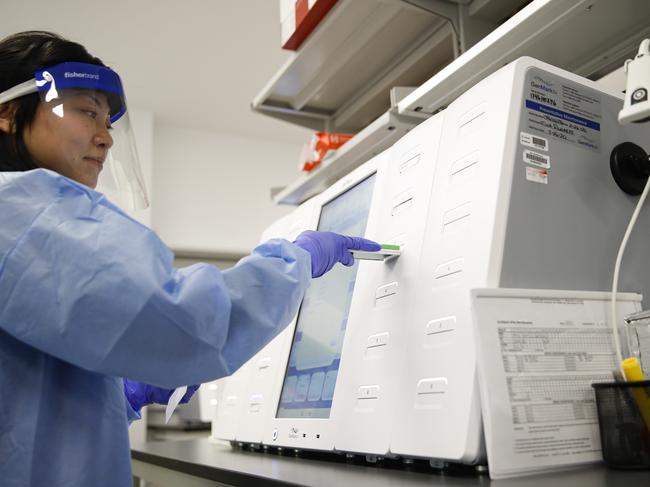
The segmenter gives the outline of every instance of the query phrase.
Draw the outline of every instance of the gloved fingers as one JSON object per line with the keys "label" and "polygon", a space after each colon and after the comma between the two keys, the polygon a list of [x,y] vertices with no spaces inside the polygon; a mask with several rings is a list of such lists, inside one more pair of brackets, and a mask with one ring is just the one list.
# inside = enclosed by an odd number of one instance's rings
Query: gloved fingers
{"label": "gloved fingers", "polygon": [[339,262],[345,266],[349,267],[353,265],[355,260],[354,259],[353,255],[348,251],[344,251],[340,257],[340,258]]}
{"label": "gloved fingers", "polygon": [[175,389],[168,389],[156,387],[154,386],[146,385],[147,391],[147,402],[150,404],[167,404],[171,396]]}
{"label": "gloved fingers", "polygon": [[180,402],[182,404],[188,403],[194,394],[199,388],[200,384],[196,385],[191,385],[187,386],[187,390]]}
{"label": "gloved fingers", "polygon": [[378,251],[382,248],[378,243],[364,238],[347,236],[327,231],[312,231],[308,230],[301,233],[296,239],[294,243],[308,252],[311,257],[311,265],[312,277],[316,278],[321,276],[330,270],[337,262],[341,262],[344,266],[350,266],[354,264],[354,257],[348,250],[352,250]]}
{"label": "gloved fingers", "polygon": [[346,243],[346,247],[351,250],[376,251],[381,250],[381,245],[371,240],[359,237],[345,237],[349,240]]}
{"label": "gloved fingers", "polygon": [[363,238],[359,238],[360,242],[360,246],[359,250],[368,251],[378,251],[381,249],[381,245],[378,243],[374,241],[367,239]]}

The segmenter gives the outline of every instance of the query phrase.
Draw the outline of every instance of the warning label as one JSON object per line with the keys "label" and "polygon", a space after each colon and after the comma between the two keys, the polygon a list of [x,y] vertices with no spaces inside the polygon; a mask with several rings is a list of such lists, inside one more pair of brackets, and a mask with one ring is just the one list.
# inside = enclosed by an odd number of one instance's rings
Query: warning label
{"label": "warning label", "polygon": [[544,169],[539,169],[531,167],[526,167],[526,180],[534,182],[544,184],[548,184],[548,171]]}

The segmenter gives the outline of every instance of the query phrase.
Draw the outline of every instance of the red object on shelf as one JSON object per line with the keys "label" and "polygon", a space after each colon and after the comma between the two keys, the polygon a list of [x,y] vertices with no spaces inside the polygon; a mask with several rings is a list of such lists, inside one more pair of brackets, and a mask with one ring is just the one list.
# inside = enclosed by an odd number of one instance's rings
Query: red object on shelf
{"label": "red object on shelf", "polygon": [[[296,27],[298,28],[306,18],[309,12],[309,5],[308,0],[296,0],[295,5],[295,11]],[[314,4],[314,8],[318,5]],[[315,2],[318,3],[320,2]]]}
{"label": "red object on shelf", "polygon": [[312,138],[310,143],[305,149],[305,158],[302,162],[301,168],[303,172],[308,172],[316,168],[330,151],[335,151],[338,149],[353,137],[353,134],[344,134],[320,132],[316,132]]}
{"label": "red object on shelf", "polygon": [[[292,50],[297,50],[308,36],[331,9],[338,0],[317,0],[313,1],[305,0],[296,0],[295,5],[295,29],[293,32],[282,46],[283,49]],[[309,3],[314,3],[310,9]]]}

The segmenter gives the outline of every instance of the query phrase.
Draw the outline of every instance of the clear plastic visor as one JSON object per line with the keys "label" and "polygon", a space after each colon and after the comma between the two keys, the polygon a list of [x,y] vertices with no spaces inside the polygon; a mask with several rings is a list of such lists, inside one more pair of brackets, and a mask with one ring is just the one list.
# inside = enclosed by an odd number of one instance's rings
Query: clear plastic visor
{"label": "clear plastic visor", "polygon": [[109,151],[105,166],[99,177],[99,188],[111,198],[118,200],[120,205],[135,210],[145,209],[150,205],[145,184],[140,165],[134,134],[128,112],[113,124],[111,135],[114,143]]}

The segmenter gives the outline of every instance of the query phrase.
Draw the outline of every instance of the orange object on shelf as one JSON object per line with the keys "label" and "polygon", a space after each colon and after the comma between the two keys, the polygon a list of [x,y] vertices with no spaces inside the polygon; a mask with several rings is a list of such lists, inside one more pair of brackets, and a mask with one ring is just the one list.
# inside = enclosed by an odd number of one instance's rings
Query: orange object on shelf
{"label": "orange object on shelf", "polygon": [[301,169],[307,173],[317,167],[328,154],[331,151],[335,151],[352,138],[352,134],[329,133],[323,132],[316,132],[312,138],[311,142],[303,148],[303,153],[301,157]]}
{"label": "orange object on shelf", "polygon": [[282,25],[282,48],[289,50],[297,50],[304,41],[331,9],[338,0],[295,0],[292,11],[286,18],[281,19]]}

